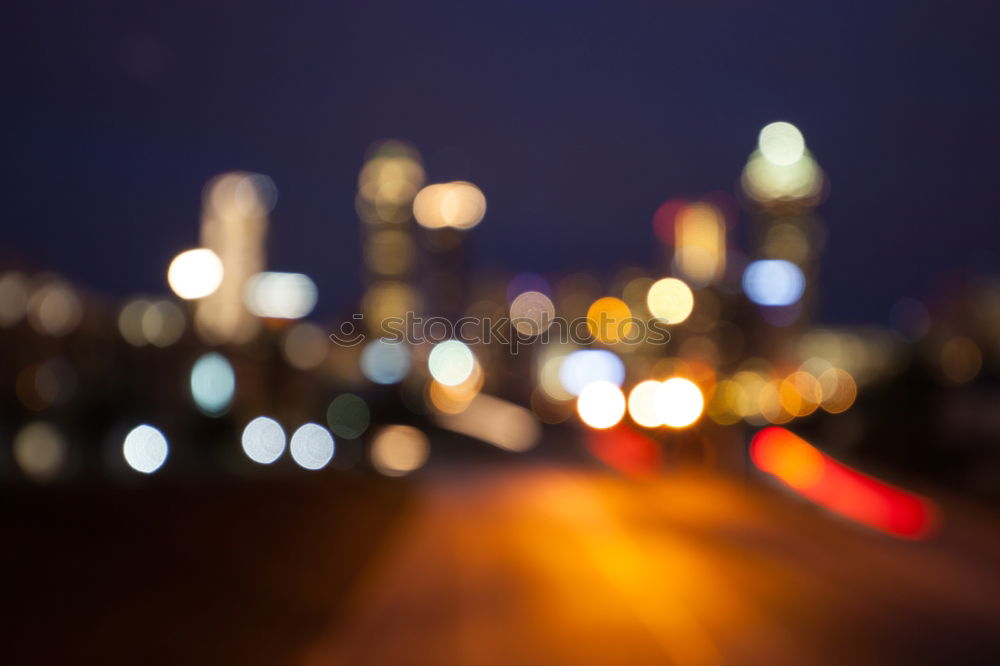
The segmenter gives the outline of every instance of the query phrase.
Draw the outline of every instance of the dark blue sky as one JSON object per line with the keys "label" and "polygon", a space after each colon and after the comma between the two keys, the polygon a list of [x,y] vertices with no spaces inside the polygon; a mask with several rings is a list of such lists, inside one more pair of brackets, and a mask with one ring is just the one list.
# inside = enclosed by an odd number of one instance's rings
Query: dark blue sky
{"label": "dark blue sky", "polygon": [[822,267],[822,314],[829,322],[882,321],[895,298],[926,294],[943,281],[971,272],[997,272],[1000,236],[994,218],[1000,199],[999,10],[994,3],[844,2],[446,2],[88,2],[34,0],[6,8],[2,38],[4,93],[0,111],[6,137],[1,155],[4,247],[100,290],[117,294],[165,290],[164,269],[175,252],[197,244],[200,186],[218,171],[241,168],[271,175],[281,195],[272,218],[270,268],[307,271],[320,284],[322,313],[340,312],[353,302],[359,283],[358,224],[352,207],[357,174],[365,148],[379,137],[404,137],[422,149],[432,180],[468,178],[482,187],[490,203],[487,218],[472,234],[471,251],[478,264],[520,270],[600,269],[656,260],[650,216],[666,198],[732,188],[762,125],[781,118],[798,124],[833,186],[822,211],[830,236]]}

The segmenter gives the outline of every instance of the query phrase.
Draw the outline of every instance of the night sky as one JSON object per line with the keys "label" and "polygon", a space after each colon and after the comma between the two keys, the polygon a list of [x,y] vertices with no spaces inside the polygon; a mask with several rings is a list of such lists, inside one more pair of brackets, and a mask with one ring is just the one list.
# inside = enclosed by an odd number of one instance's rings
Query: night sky
{"label": "night sky", "polygon": [[5,7],[1,43],[4,83],[0,111],[5,136],[0,157],[4,251],[113,295],[166,291],[165,269],[173,254],[197,244],[201,185],[223,170],[244,169],[269,174],[281,193],[272,217],[269,269],[305,271],[319,283],[321,315],[344,313],[352,306],[360,288],[359,226],[352,203],[365,148],[377,138],[404,137],[422,150],[431,181],[465,178],[481,186],[490,204],[485,221],[470,234],[470,251],[478,267],[542,272],[587,269],[607,274],[629,264],[655,265],[658,256],[650,223],[653,211],[667,198],[733,188],[761,126],[776,119],[796,123],[832,185],[822,211],[830,238],[822,260],[821,317],[829,322],[885,322],[889,306],[901,296],[923,296],[972,274],[1000,272],[1000,234],[994,216],[1000,201],[999,8],[995,3],[844,2],[454,2],[269,3],[248,1],[88,2],[34,0]]}

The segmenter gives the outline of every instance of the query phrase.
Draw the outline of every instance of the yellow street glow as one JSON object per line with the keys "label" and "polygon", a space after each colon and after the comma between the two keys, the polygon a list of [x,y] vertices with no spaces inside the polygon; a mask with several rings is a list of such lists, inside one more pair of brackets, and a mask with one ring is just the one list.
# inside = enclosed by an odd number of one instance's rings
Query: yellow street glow
{"label": "yellow street glow", "polygon": [[594,302],[587,311],[587,321],[591,334],[599,341],[605,344],[613,344],[624,340],[628,340],[633,331],[635,325],[632,320],[632,314],[630,308],[620,299],[613,297],[603,297]]}

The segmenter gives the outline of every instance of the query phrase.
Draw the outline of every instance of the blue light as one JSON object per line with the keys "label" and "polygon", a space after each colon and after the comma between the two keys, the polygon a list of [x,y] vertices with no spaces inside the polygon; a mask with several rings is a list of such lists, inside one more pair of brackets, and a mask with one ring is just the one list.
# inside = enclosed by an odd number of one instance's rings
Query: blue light
{"label": "blue light", "polygon": [[785,260],[759,260],[749,264],[744,273],[742,282],[744,291],[750,300],[759,305],[768,306],[787,306],[796,303],[802,296],[805,286],[805,281],[802,271],[794,264]]}
{"label": "blue light", "polygon": [[588,384],[597,381],[606,381],[620,387],[624,383],[625,373],[625,367],[620,358],[612,352],[604,350],[580,350],[570,354],[563,360],[559,370],[560,381],[566,391],[573,395],[579,395]]}
{"label": "blue light", "polygon": [[227,359],[219,353],[211,352],[200,357],[195,363],[191,371],[190,384],[191,393],[194,401],[198,408],[204,413],[211,416],[218,416],[225,412],[232,400],[235,389],[235,376],[231,365]]}
{"label": "blue light", "polygon": [[408,348],[403,343],[390,341],[385,339],[376,339],[367,345],[361,353],[360,364],[363,374],[370,380],[379,384],[392,384],[397,383],[405,377],[409,371],[411,363]]}

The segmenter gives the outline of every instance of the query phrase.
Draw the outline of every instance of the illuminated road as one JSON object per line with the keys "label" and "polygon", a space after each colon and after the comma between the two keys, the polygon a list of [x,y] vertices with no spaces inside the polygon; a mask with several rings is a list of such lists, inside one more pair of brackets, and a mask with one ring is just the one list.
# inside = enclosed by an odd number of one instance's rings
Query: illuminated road
{"label": "illuminated road", "polygon": [[[532,470],[431,485],[392,546],[365,575],[340,621],[309,653],[308,664],[833,664],[954,663],[947,650],[961,649],[964,663],[989,662],[990,642],[1000,628],[1000,580],[995,542],[989,555],[956,557],[944,545],[901,542],[839,522],[774,494],[738,484],[703,478],[678,478],[638,484],[600,474],[551,470]],[[943,542],[962,538],[944,533]]]}
{"label": "illuminated road", "polygon": [[994,519],[942,504],[947,519],[942,534],[929,542],[902,542],[840,521],[783,492],[752,481],[682,475],[642,483],[584,468],[526,464],[435,468],[413,479],[389,481],[344,474],[280,483],[94,492],[88,497],[54,497],[49,492],[4,498],[0,517],[12,538],[0,562],[11,576],[4,596],[14,658],[6,663],[157,663],[467,665],[796,664],[995,663],[1000,632],[1000,540]]}

